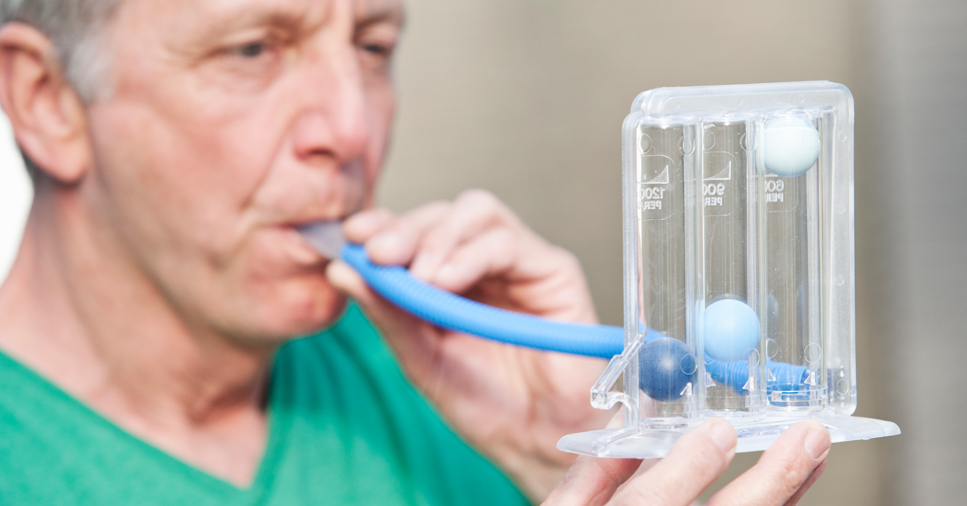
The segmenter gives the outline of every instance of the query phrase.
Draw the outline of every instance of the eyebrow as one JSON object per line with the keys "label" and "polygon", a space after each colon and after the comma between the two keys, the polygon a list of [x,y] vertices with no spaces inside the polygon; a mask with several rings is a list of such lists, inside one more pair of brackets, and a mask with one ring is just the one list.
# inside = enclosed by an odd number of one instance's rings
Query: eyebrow
{"label": "eyebrow", "polygon": [[[216,38],[222,34],[242,28],[260,26],[270,26],[291,28],[301,25],[307,13],[294,6],[267,5],[260,2],[244,2],[236,8],[215,14],[218,27],[208,33],[206,38]],[[356,27],[363,27],[384,22],[388,22],[402,27],[405,18],[403,2],[399,0],[367,0],[354,14],[353,22]]]}
{"label": "eyebrow", "polygon": [[[357,26],[363,27],[374,24],[384,22],[390,22],[401,27],[405,24],[405,10],[402,1],[396,0],[371,0],[366,2],[362,15],[357,14],[355,22]],[[374,2],[377,6],[371,6]]]}
{"label": "eyebrow", "polygon": [[195,26],[190,29],[186,39],[180,41],[191,46],[203,46],[217,41],[224,36],[238,30],[260,27],[292,28],[297,27],[304,18],[305,13],[291,8],[281,8],[277,5],[267,5],[263,3],[249,2],[243,2],[239,6],[228,9],[224,9],[206,12],[207,23],[199,23],[207,29],[200,33],[199,26]]}
{"label": "eyebrow", "polygon": [[[272,29],[293,30],[302,31],[308,13],[305,9],[305,4],[279,2],[283,4],[254,1],[230,2],[228,8],[205,9],[206,29],[202,34],[196,29],[188,30],[194,34],[173,43],[172,50],[185,54],[208,53],[208,46],[214,44],[227,34],[243,29],[265,27]],[[353,18],[354,31],[383,23],[389,23],[402,28],[404,21],[404,6],[402,0],[367,0],[351,7],[354,9]]]}

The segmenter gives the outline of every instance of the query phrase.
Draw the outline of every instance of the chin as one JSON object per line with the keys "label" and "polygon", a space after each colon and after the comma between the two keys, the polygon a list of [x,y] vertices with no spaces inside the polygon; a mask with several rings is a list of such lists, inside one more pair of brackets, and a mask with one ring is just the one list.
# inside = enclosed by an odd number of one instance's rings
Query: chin
{"label": "chin", "polygon": [[234,330],[222,328],[229,334],[234,335],[241,342],[250,345],[262,346],[266,345],[275,346],[291,340],[321,331],[333,325],[342,316],[347,304],[347,298],[322,280],[303,280],[296,282],[290,282],[272,290],[261,290],[247,301],[237,306],[249,309],[236,311]]}
{"label": "chin", "polygon": [[321,290],[302,296],[298,294],[292,294],[287,297],[283,296],[263,306],[267,310],[261,312],[263,324],[268,334],[280,340],[287,340],[311,334],[325,329],[336,323],[345,310],[347,303],[347,298],[327,285],[325,290]]}
{"label": "chin", "polygon": [[251,343],[279,343],[314,333],[333,325],[342,315],[347,303],[346,297],[331,286],[324,274],[327,262],[313,254],[303,258],[303,251],[307,248],[301,241],[287,242],[293,234],[278,234],[276,229],[270,229],[267,234],[261,233],[246,258],[246,274],[235,279],[234,289],[223,292],[234,301],[222,307],[230,310],[229,319],[236,322],[234,334]]}

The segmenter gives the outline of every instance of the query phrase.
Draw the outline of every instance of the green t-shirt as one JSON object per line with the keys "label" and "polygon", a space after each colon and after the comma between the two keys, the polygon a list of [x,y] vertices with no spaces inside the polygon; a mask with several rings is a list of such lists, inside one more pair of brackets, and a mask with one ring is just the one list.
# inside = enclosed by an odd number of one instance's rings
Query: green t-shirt
{"label": "green t-shirt", "polygon": [[424,505],[527,504],[526,499],[504,475],[456,436],[402,376],[398,365],[358,307],[351,305],[339,323],[325,333],[288,343],[278,352],[273,371],[268,409],[269,431],[265,453],[252,485],[243,490],[191,466],[124,431],[54,385],[5,354],[0,353],[0,503],[4,505],[253,505]]}

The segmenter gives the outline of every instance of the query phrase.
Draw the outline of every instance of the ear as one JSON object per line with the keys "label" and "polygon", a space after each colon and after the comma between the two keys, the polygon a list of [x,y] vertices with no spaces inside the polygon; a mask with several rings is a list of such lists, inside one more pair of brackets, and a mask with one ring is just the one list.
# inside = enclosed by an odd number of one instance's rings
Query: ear
{"label": "ear", "polygon": [[77,183],[91,167],[93,159],[88,136],[84,105],[64,75],[55,48],[49,38],[36,29],[23,23],[13,22],[0,26],[0,102],[10,121],[19,146],[30,160],[47,175],[64,184]]}

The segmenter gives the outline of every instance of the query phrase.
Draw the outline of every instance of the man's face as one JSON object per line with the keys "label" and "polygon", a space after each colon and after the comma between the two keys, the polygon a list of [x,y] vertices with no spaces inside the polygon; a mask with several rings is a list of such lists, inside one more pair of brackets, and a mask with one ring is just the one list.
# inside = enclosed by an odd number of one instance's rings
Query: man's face
{"label": "man's face", "polygon": [[124,0],[116,15],[105,50],[113,57],[112,96],[89,107],[89,120],[96,166],[83,185],[81,197],[133,276],[154,283],[187,324],[253,342],[281,339],[320,328],[337,316],[344,302],[324,280],[324,261],[300,240],[293,227],[309,221],[342,218],[368,204],[387,143],[395,103],[389,61],[403,21],[401,0]]}

